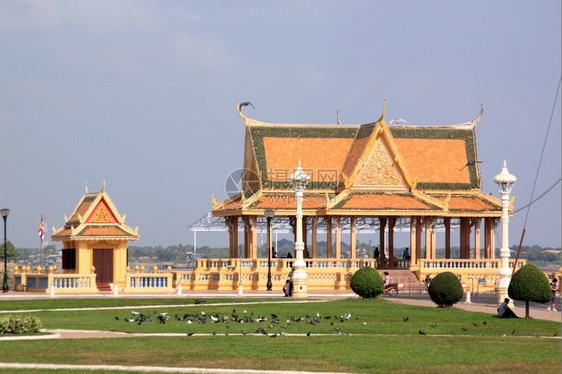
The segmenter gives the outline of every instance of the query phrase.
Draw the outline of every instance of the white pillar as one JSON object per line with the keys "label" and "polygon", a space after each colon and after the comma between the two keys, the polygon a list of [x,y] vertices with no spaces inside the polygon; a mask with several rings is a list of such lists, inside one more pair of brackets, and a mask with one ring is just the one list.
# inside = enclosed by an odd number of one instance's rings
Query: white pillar
{"label": "white pillar", "polygon": [[509,249],[509,232],[508,228],[509,220],[509,212],[508,214],[510,196],[511,190],[516,180],[515,176],[509,174],[506,163],[504,160],[502,172],[494,177],[494,181],[499,185],[500,189],[502,209],[502,216],[501,220],[502,224],[502,246],[500,250],[500,255],[501,263],[499,271],[500,280],[498,287],[498,303],[502,303],[506,297],[508,299],[508,289],[512,272],[509,267],[510,250]]}
{"label": "white pillar", "polygon": [[305,187],[310,177],[303,171],[299,160],[299,165],[295,171],[291,176],[291,181],[295,189],[296,195],[297,210],[296,211],[296,230],[295,253],[295,259],[292,278],[293,286],[293,297],[304,298],[308,297],[307,290],[307,275],[305,270],[306,266],[303,256],[304,246],[303,238],[302,221],[303,216],[302,207],[304,192]]}

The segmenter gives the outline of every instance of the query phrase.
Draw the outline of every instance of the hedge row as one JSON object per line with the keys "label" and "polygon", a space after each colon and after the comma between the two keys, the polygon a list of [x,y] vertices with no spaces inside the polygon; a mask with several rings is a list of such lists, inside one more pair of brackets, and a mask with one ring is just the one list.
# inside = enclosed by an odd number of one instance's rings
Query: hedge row
{"label": "hedge row", "polygon": [[21,316],[5,315],[7,316],[0,316],[0,335],[5,334],[27,334],[38,333],[42,326],[40,321],[37,317],[29,316],[25,317]]}

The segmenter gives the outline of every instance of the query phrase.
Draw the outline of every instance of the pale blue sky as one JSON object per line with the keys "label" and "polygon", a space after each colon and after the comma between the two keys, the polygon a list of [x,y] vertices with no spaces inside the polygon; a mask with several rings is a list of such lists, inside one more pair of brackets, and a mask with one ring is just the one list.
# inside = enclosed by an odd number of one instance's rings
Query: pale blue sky
{"label": "pale blue sky", "polygon": [[[219,200],[225,199],[224,182],[230,172],[242,166],[244,127],[235,110],[236,101],[251,101],[257,109],[245,108],[248,116],[267,122],[302,123],[336,123],[336,107],[344,123],[368,123],[380,118],[384,97],[388,102],[387,118],[405,118],[409,124],[457,124],[475,119],[483,102],[485,114],[476,129],[484,192],[499,196],[493,179],[506,159],[510,172],[516,176],[516,208],[528,203],[561,72],[561,1],[397,1],[207,1],[203,2],[109,1],[0,1],[0,208],[9,207],[8,237],[16,246],[39,247],[37,231],[41,214],[47,214],[49,226],[61,227],[83,194],[85,181],[91,191],[99,191],[105,178],[106,189],[129,226],[139,226],[140,245],[193,243],[187,226],[211,209],[211,193]],[[560,247],[561,191],[560,184],[531,208],[524,243]],[[535,194],[539,194],[561,177],[561,112],[558,98]],[[511,219],[510,243],[519,243],[525,211]],[[150,56],[157,60],[195,100],[185,93]],[[386,84],[379,88],[404,62],[408,61]]]}

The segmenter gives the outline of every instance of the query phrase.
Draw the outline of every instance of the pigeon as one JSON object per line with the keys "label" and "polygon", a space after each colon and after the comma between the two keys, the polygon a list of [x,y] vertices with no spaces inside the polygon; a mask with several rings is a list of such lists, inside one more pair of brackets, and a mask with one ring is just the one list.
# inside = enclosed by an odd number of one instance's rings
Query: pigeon
{"label": "pigeon", "polygon": [[311,336],[311,332],[307,332],[306,336]]}
{"label": "pigeon", "polygon": [[187,336],[191,336],[195,333],[192,332],[187,332]]}
{"label": "pigeon", "polygon": [[480,325],[476,323],[472,323],[474,327],[475,326],[476,327]]}
{"label": "pigeon", "polygon": [[119,317],[117,316],[115,316],[115,320],[119,320]]}
{"label": "pigeon", "polygon": [[482,323],[483,325],[487,325],[487,321],[483,321]]}
{"label": "pigeon", "polygon": [[408,321],[409,317],[402,317],[403,321],[406,322]]}
{"label": "pigeon", "polygon": [[433,328],[434,328],[438,325],[434,324],[429,325]]}
{"label": "pigeon", "polygon": [[194,301],[195,305],[197,305],[205,302],[205,300],[201,299],[195,299]]}
{"label": "pigeon", "polygon": [[463,327],[464,328],[460,328],[465,332],[469,330],[467,329]]}
{"label": "pigeon", "polygon": [[458,170],[460,171],[464,169],[464,168],[468,166],[472,166],[478,163],[482,163],[484,161],[468,161],[465,166],[462,166],[464,167]]}
{"label": "pigeon", "polygon": [[242,107],[245,106],[252,106],[252,108],[254,108],[255,110],[255,108],[251,102],[243,102],[239,104],[239,109],[240,111]]}
{"label": "pigeon", "polygon": [[427,335],[424,331],[420,330],[417,332],[421,335]]}
{"label": "pigeon", "polygon": [[136,316],[140,314],[139,312],[133,311],[132,310],[132,315],[135,315]]}

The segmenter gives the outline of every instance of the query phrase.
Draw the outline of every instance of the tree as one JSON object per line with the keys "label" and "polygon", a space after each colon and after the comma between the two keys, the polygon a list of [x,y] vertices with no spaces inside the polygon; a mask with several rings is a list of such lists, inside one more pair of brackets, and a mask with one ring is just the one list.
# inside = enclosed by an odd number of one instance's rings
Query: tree
{"label": "tree", "polygon": [[449,307],[461,300],[463,293],[462,285],[456,275],[451,272],[444,272],[439,274],[432,280],[428,289],[429,295],[433,302],[437,304],[439,308],[445,307]]}
{"label": "tree", "polygon": [[526,302],[525,318],[529,318],[529,302],[533,302],[544,303],[548,302],[553,298],[548,279],[542,271],[533,264],[528,263],[522,267],[513,275],[508,288],[508,296],[513,299]]}
{"label": "tree", "polygon": [[[7,241],[6,244],[8,261],[17,261],[18,257],[18,255],[17,251],[14,246],[10,241]],[[3,262],[4,260],[4,242],[1,242],[0,247],[0,258]]]}
{"label": "tree", "polygon": [[384,290],[384,282],[379,272],[375,269],[371,267],[366,266],[361,268],[354,273],[350,281],[350,286],[354,293],[358,295],[363,298],[374,298],[382,294]]}

